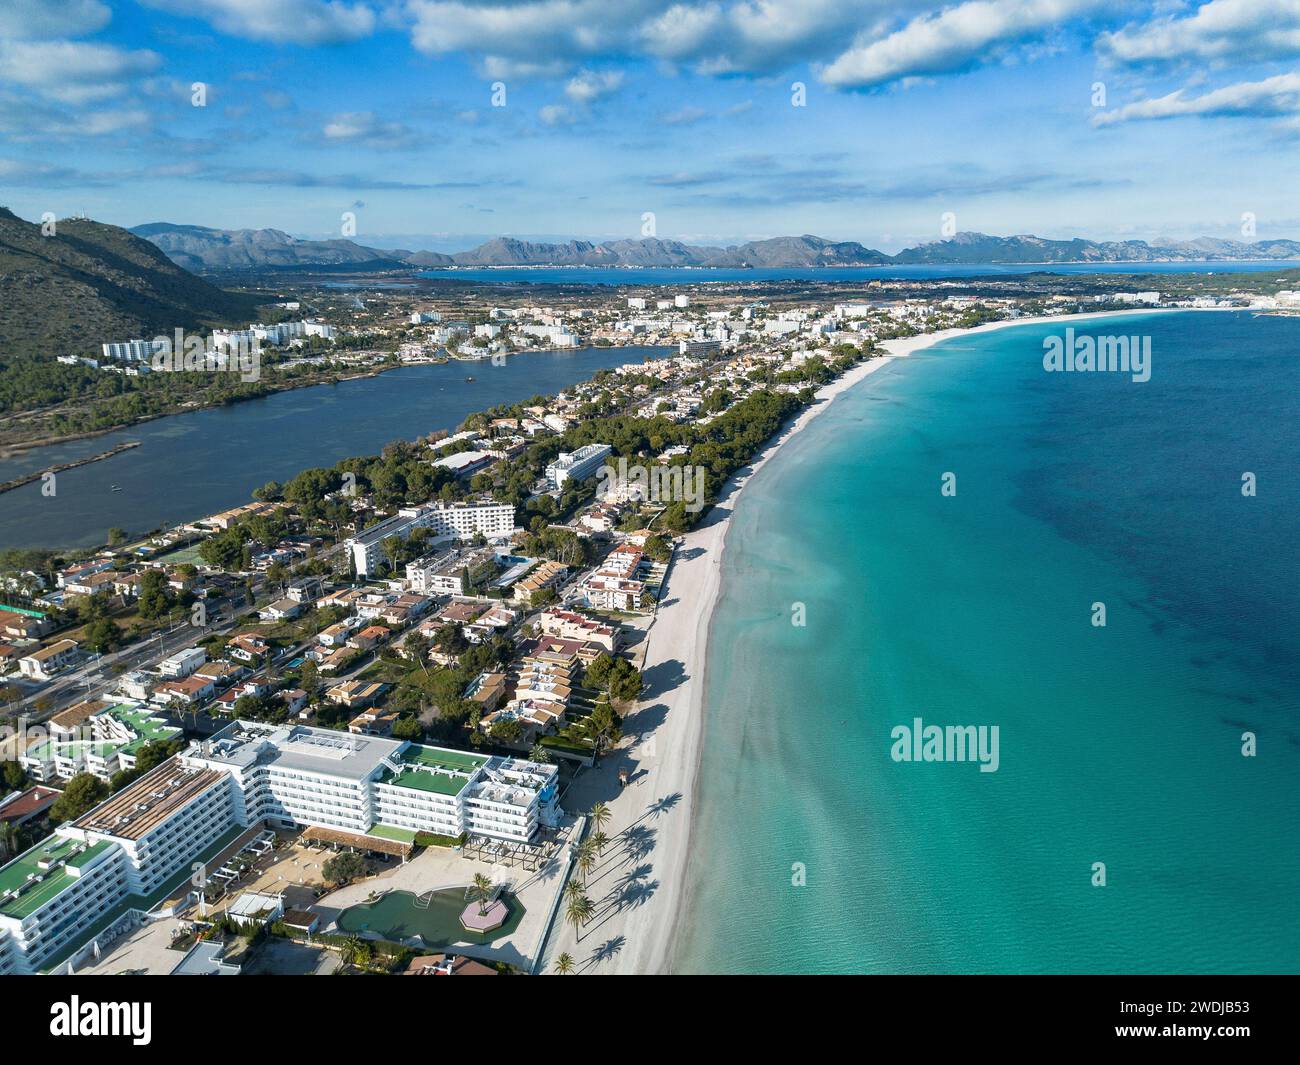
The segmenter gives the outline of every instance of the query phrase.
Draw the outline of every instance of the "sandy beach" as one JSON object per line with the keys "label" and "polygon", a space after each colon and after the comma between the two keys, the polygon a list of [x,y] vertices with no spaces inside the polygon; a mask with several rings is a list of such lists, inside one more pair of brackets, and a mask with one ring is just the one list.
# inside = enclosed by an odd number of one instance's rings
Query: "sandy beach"
{"label": "sandy beach", "polygon": [[[586,813],[596,801],[608,802],[612,816],[604,831],[613,841],[591,874],[587,893],[595,905],[595,916],[577,934],[570,925],[557,923],[546,948],[546,965],[564,951],[574,958],[579,974],[648,974],[670,972],[675,929],[680,918],[704,723],[705,674],[711,618],[720,590],[720,565],[731,513],[746,484],[784,443],[805,428],[839,396],[891,362],[954,337],[1047,322],[1066,322],[1144,312],[1121,311],[1011,319],[968,329],[953,329],[882,342],[885,355],[862,363],[818,391],[816,401],[769,443],[754,463],[734,476],[702,522],[681,539],[666,577],[661,605],[638,651],[647,684],[641,700],[624,721],[625,741],[596,768],[582,774],[564,798],[565,807],[575,813]],[[620,768],[628,769],[629,785],[620,790],[616,776]]]}

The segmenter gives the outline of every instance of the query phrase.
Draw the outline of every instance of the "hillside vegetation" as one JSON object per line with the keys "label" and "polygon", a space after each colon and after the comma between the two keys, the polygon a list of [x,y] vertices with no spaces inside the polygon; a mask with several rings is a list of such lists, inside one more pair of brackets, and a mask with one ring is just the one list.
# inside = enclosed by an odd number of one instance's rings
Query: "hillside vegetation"
{"label": "hillside vegetation", "polygon": [[71,354],[95,355],[101,343],[215,325],[246,324],[257,316],[255,299],[225,291],[175,265],[157,246],[121,228],[83,219],[58,220],[53,237],[43,235],[39,224],[24,221],[5,208],[0,208],[0,361]]}

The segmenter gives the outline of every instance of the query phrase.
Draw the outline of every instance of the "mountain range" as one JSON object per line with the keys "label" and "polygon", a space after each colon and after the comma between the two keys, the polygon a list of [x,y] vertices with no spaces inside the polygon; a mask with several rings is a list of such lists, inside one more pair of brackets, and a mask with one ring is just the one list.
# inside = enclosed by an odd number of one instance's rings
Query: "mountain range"
{"label": "mountain range", "polygon": [[275,229],[227,230],[153,222],[131,231],[157,245],[177,264],[196,273],[311,268],[319,270],[373,271],[464,266],[716,267],[741,268],[808,268],[840,266],[1099,263],[1222,260],[1279,260],[1300,258],[1300,242],[1288,240],[1245,242],[1206,238],[1175,242],[1054,240],[1028,235],[1001,237],[963,231],[948,239],[922,244],[891,255],[855,242],[836,242],[812,235],[779,237],[726,247],[687,244],[658,238],[540,243],[508,237],[493,238],[475,248],[453,254],[369,247],[348,239],[304,240]]}
{"label": "mountain range", "polygon": [[169,333],[177,327],[188,329],[256,320],[257,301],[248,296],[223,290],[172,262],[156,245],[121,228],[85,219],[59,219],[48,236],[38,223],[28,222],[0,206],[0,366],[8,366],[11,356],[97,352],[100,342]]}

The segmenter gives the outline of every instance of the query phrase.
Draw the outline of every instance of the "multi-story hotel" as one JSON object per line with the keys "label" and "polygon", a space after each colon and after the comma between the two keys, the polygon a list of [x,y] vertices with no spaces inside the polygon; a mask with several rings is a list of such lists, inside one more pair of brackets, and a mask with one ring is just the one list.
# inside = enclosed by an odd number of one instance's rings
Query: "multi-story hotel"
{"label": "multi-story hotel", "polygon": [[419,831],[448,836],[470,834],[521,843],[532,841],[540,826],[554,826],[558,817],[556,767],[517,759],[468,753],[371,736],[359,736],[306,727],[235,722],[202,743],[196,743],[0,869],[0,974],[50,971],[77,964],[122,931],[148,918],[165,900],[188,896],[191,863],[208,863],[257,824],[306,829],[321,839],[362,850],[408,851]]}
{"label": "multi-story hotel", "polygon": [[346,542],[357,576],[369,576],[382,558],[382,541],[389,536],[407,536],[414,528],[427,528],[434,537],[453,536],[464,539],[480,533],[489,540],[511,536],[514,529],[515,511],[511,504],[488,501],[441,503],[433,506],[404,508],[395,515],[363,531]]}
{"label": "multi-story hotel", "polygon": [[595,473],[613,451],[611,445],[591,444],[581,447],[573,452],[561,452],[557,459],[545,468],[545,477],[556,490],[562,489],[567,481],[571,479],[581,481]]}
{"label": "multi-story hotel", "polygon": [[168,760],[79,819],[59,827],[57,832],[0,869],[0,974],[50,971],[80,961],[164,903],[188,882],[191,862],[208,860],[242,833],[235,816],[228,775],[188,766],[177,757]]}

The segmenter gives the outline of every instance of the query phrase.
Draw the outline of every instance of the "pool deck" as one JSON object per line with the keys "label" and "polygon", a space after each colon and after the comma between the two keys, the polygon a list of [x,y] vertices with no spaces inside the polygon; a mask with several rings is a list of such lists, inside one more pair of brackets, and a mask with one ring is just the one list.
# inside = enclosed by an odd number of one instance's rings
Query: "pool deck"
{"label": "pool deck", "polygon": [[372,893],[403,891],[416,895],[433,890],[468,887],[476,873],[484,873],[496,884],[508,883],[526,911],[518,927],[507,936],[488,944],[463,943],[454,945],[455,952],[480,959],[507,962],[529,972],[541,947],[551,915],[564,884],[566,863],[564,849],[537,873],[506,865],[495,865],[462,857],[449,849],[430,847],[408,862],[385,871],[378,875],[346,886],[321,898],[311,908],[322,916],[321,930],[331,930],[341,912],[352,906],[368,902]]}

